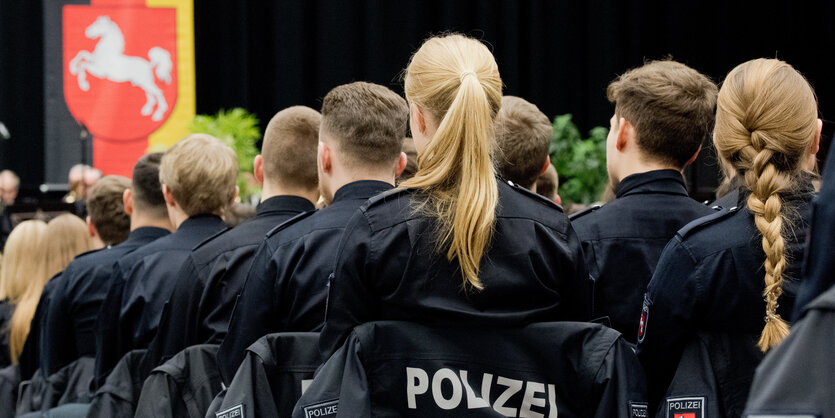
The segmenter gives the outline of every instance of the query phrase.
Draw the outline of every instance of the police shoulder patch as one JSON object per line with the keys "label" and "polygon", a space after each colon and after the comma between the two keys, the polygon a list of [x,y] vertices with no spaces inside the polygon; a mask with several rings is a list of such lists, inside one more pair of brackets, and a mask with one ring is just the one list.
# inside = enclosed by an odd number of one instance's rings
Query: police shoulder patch
{"label": "police shoulder patch", "polygon": [[339,399],[332,400],[310,405],[303,407],[304,417],[307,418],[328,418],[337,416],[338,410]]}
{"label": "police shoulder patch", "polygon": [[270,237],[282,230],[308,217],[317,212],[317,210],[312,210],[303,212],[285,221],[267,232],[266,237]]}
{"label": "police shoulder patch", "polygon": [[714,213],[697,219],[692,221],[683,227],[678,231],[677,235],[683,238],[696,231],[702,228],[712,224],[737,212],[739,208],[735,207],[727,209],[721,209]]}
{"label": "police shoulder patch", "polygon": [[666,398],[666,418],[705,418],[705,396],[683,396],[685,397]]}
{"label": "police shoulder patch", "polygon": [[554,208],[562,212],[564,211],[562,207],[556,203],[543,196],[533,192],[528,189],[521,186],[511,181],[499,179],[498,180],[504,182],[509,185],[512,189],[537,201],[546,205]]}
{"label": "police shoulder patch", "polygon": [[641,313],[640,318],[638,333],[638,343],[643,342],[645,336],[648,323],[650,307],[651,307],[651,302],[645,293],[643,305]]}
{"label": "police shoulder patch", "polygon": [[215,418],[245,418],[244,409],[244,404],[239,404],[228,409],[215,413]]}
{"label": "police shoulder patch", "polygon": [[594,204],[580,211],[574,213],[568,216],[569,220],[573,221],[573,220],[577,219],[594,212],[601,208],[603,206],[599,204]]}

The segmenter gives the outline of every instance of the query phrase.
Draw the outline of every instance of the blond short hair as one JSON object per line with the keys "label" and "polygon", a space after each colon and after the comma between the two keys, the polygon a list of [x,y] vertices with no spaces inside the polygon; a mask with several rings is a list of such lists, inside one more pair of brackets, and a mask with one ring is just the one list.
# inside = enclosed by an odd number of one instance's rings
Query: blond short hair
{"label": "blond short hair", "polygon": [[319,128],[322,118],[320,112],[305,106],[293,106],[278,112],[270,121],[265,130],[263,141],[262,150],[264,177],[269,180],[306,189],[314,189],[318,188],[317,159],[317,151],[319,138]]}
{"label": "blond short hair", "polygon": [[216,138],[207,134],[192,134],[174,145],[166,151],[162,158],[159,170],[160,183],[168,188],[175,200],[188,216],[204,213],[214,213],[221,211],[233,201],[236,191],[236,181],[238,173],[238,165],[236,155],[232,149]]}

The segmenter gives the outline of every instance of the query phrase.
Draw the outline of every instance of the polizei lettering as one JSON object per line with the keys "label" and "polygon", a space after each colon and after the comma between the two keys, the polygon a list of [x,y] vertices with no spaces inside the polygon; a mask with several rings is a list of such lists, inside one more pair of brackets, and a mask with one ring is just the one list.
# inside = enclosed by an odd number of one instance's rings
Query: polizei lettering
{"label": "polizei lettering", "polygon": [[[508,417],[557,418],[558,412],[556,401],[556,385],[537,382],[518,380],[486,373],[481,375],[480,386],[473,386],[468,371],[443,368],[435,371],[431,377],[425,370],[420,368],[406,367],[406,385],[407,405],[408,409],[417,409],[418,398],[431,398],[435,406],[446,411],[462,407],[468,409],[491,408],[498,413]],[[480,392],[475,392],[474,387],[480,388]]]}

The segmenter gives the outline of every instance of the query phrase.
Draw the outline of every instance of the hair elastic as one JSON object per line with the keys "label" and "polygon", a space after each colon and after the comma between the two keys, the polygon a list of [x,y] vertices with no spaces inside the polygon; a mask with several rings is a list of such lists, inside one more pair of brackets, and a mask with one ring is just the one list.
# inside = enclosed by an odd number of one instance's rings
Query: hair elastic
{"label": "hair elastic", "polygon": [[460,73],[460,81],[463,82],[465,77],[468,75],[471,75],[477,78],[477,74],[473,71],[469,70],[467,70]]}

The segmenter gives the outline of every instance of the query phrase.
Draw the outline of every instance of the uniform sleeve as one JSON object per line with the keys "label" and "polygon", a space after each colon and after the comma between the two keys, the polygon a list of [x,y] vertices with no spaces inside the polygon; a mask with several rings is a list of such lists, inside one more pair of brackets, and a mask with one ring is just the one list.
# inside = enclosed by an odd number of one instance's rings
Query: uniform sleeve
{"label": "uniform sleeve", "polygon": [[667,245],[663,251],[655,272],[648,286],[641,315],[641,321],[643,328],[639,328],[637,353],[647,375],[648,393],[651,408],[655,407],[663,398],[674,375],[687,340],[694,335],[695,324],[702,295],[699,283],[701,272],[701,267],[682,243],[679,237],[675,237]]}
{"label": "uniform sleeve", "polygon": [[371,246],[371,229],[362,212],[357,212],[348,223],[339,247],[334,272],[329,281],[325,320],[325,324],[320,337],[320,350],[324,361],[337,351],[355,326],[363,323],[372,321],[377,317],[376,308],[379,301],[374,297],[368,284],[373,282],[371,271],[366,267],[373,264]]}
{"label": "uniform sleeve", "polygon": [[593,291],[593,282],[589,274],[582,246],[576,233],[570,224],[568,230],[566,248],[568,253],[569,261],[574,267],[571,276],[565,285],[565,289],[561,293],[564,297],[561,302],[564,308],[560,320],[588,321],[592,319]]}
{"label": "uniform sleeve", "polygon": [[99,315],[96,325],[96,346],[95,383],[96,388],[101,386],[112,369],[121,357],[122,353],[117,352],[118,342],[118,320],[121,310],[122,297],[124,290],[124,281],[121,269],[117,262],[109,280],[110,286],[106,296],[101,306]]}
{"label": "uniform sleeve", "polygon": [[268,243],[264,242],[257,251],[245,283],[237,300],[229,325],[228,332],[218,351],[218,362],[224,383],[229,384],[234,376],[236,371],[244,358],[246,349],[259,338],[273,331],[269,325],[274,323],[276,295],[274,293],[277,272],[272,252]]}
{"label": "uniform sleeve", "polygon": [[637,416],[648,416],[648,414],[642,415],[636,412],[642,410],[646,411],[646,381],[640,363],[628,343],[621,336],[613,345],[607,354],[603,364],[595,377],[594,386],[594,393],[596,409],[593,416],[598,418],[616,417],[631,418]]}
{"label": "uniform sleeve", "polygon": [[73,275],[74,271],[70,267],[57,281],[49,299],[41,303],[48,303],[48,307],[45,311],[45,319],[43,323],[43,335],[40,342],[41,366],[48,376],[56,372],[61,368],[79,357],[73,329],[74,325],[72,321],[70,296],[67,287]]}

